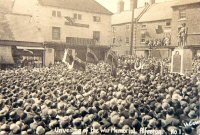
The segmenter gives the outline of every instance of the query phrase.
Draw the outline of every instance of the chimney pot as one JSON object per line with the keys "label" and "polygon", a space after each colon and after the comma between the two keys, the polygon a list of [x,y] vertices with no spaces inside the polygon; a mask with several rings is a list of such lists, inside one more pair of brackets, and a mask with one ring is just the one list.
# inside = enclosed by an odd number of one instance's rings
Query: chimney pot
{"label": "chimney pot", "polygon": [[130,0],[130,10],[136,9],[137,8],[138,0]]}
{"label": "chimney pot", "polygon": [[150,5],[155,4],[155,0],[149,0],[149,3]]}
{"label": "chimney pot", "polygon": [[118,13],[122,13],[120,12],[124,11],[124,1],[123,0],[119,0],[118,3]]}

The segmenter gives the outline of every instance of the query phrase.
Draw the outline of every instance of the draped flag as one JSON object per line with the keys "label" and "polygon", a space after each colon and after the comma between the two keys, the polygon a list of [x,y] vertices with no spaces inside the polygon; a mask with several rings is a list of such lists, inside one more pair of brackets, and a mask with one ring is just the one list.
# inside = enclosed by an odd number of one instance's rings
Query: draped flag
{"label": "draped flag", "polygon": [[67,49],[65,49],[64,55],[62,61],[64,63],[67,65],[68,69],[71,69],[69,70],[73,69],[74,65],[74,59],[72,55],[71,53],[70,55],[70,51]]}
{"label": "draped flag", "polygon": [[118,64],[118,59],[116,53],[115,52],[110,50],[111,51],[108,51],[106,59],[107,63],[111,64],[109,65],[114,65],[116,68]]}
{"label": "draped flag", "polygon": [[85,71],[86,69],[86,63],[80,59],[76,57],[74,61],[74,69],[81,70],[81,71]]}
{"label": "draped flag", "polygon": [[83,61],[77,57],[76,58],[75,50],[73,50],[65,49],[64,55],[62,61],[62,62],[66,64],[68,68],[68,69],[72,70],[70,69],[75,69],[83,71],[85,71],[86,67],[86,65],[84,61]]}
{"label": "draped flag", "polygon": [[75,56],[74,52],[72,52],[74,51],[70,49],[69,51],[68,49],[66,60],[70,65],[73,63]]}
{"label": "draped flag", "polygon": [[87,48],[86,58],[86,62],[90,63],[97,64],[99,60],[98,59],[94,52],[89,48]]}
{"label": "draped flag", "polygon": [[62,61],[64,63],[66,63],[66,59],[68,52],[68,48],[67,50],[65,49],[64,55]]}
{"label": "draped flag", "polygon": [[72,64],[72,63],[74,60],[74,58],[72,54],[72,51],[68,49],[65,49],[64,55],[62,61],[62,62],[66,64],[67,63]]}

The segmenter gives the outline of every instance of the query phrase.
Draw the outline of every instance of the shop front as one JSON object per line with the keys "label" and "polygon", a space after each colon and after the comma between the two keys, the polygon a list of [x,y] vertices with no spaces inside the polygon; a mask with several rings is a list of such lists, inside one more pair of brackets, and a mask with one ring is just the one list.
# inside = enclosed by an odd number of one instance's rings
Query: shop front
{"label": "shop front", "polygon": [[3,69],[17,67],[31,66],[32,67],[42,67],[44,63],[44,50],[43,43],[29,42],[19,41],[1,40],[0,41],[0,68]]}
{"label": "shop front", "polygon": [[14,49],[14,54],[13,56],[15,60],[16,65],[20,66],[21,67],[27,66],[36,67],[38,68],[43,66],[43,60],[44,48],[42,47],[32,47],[20,46],[16,46]]}

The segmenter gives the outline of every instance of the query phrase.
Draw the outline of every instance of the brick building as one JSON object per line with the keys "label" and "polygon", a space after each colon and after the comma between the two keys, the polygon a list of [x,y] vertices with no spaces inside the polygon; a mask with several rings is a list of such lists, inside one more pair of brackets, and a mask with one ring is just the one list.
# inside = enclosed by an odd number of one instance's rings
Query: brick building
{"label": "brick building", "polygon": [[[138,21],[138,26],[136,38],[136,47],[135,45],[136,53],[137,55],[142,56],[148,57],[149,56],[159,57],[166,58],[170,56],[171,56],[171,48],[175,48],[171,46],[171,42],[172,22],[172,13],[173,11],[171,7],[172,6],[178,1],[170,1],[159,3],[155,3],[155,0],[152,0],[150,7],[148,9],[141,17]],[[155,47],[150,47],[149,43],[153,43],[155,42],[159,44],[159,45]],[[167,45],[163,45],[165,39],[169,40]],[[162,41],[162,45],[160,45],[161,43]]]}
{"label": "brick building", "polygon": [[130,0],[130,10],[124,10],[124,6],[125,4],[123,0],[119,0],[118,5],[118,11],[116,14],[112,15],[111,23],[112,27],[112,49],[121,55],[128,54],[129,54],[130,50],[131,38],[132,12],[134,8],[134,22],[133,34],[134,42],[135,44],[135,40],[136,36],[135,34],[137,26],[136,19],[137,21],[146,10],[147,10],[148,6],[148,5],[141,7],[138,8],[137,5],[138,4],[137,0]]}
{"label": "brick building", "polygon": [[13,0],[1,0],[0,3],[0,66],[3,65],[12,65],[17,62],[20,58],[24,59],[28,59],[30,58],[38,61],[38,63],[42,64],[43,58],[43,50],[44,52],[43,44],[43,40],[40,32],[34,24],[34,20],[33,20],[31,15],[23,14],[18,14],[12,13]]}
{"label": "brick building", "polygon": [[[86,50],[87,45],[101,45],[105,46],[106,50],[111,43],[111,17],[112,13],[106,9],[94,0],[64,0],[13,0],[0,0],[0,48],[1,46],[0,55],[0,65],[12,64],[16,63],[17,59],[23,57],[23,59],[36,59],[45,65],[47,65],[54,62],[54,58],[61,55],[60,53],[64,54],[64,49],[70,46],[76,46],[85,45],[84,50]],[[96,47],[101,53],[99,54],[105,54],[104,47]],[[50,46],[55,43],[56,47],[54,48],[55,50],[48,48],[48,44]],[[51,57],[46,54],[50,54],[51,52]],[[83,52],[84,55],[87,52]],[[63,50],[58,49],[56,48],[60,48]],[[62,46],[66,46],[63,48]]]}
{"label": "brick building", "polygon": [[37,0],[15,0],[13,7],[13,12],[20,14],[27,14],[31,15],[42,34],[44,41],[53,42],[63,42],[71,44],[77,44],[81,45],[86,44],[110,45],[111,41],[110,36],[111,38],[111,17],[112,13],[106,9],[94,0]]}
{"label": "brick building", "polygon": [[181,0],[174,5],[172,6],[173,10],[172,19],[172,30],[173,28],[172,35],[172,45],[178,45],[178,30],[184,22],[186,25],[186,26],[188,29],[187,43],[185,47],[185,48],[189,48],[193,50],[193,56],[197,55],[196,54],[200,55],[200,0]]}

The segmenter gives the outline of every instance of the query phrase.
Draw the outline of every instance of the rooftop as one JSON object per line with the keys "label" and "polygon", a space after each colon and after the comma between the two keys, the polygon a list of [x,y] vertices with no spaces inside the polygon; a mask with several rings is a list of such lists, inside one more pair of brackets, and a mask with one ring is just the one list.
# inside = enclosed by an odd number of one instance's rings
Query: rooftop
{"label": "rooftop", "polygon": [[180,0],[182,1],[178,1],[174,4],[176,5],[171,6],[173,7],[185,5],[193,4],[200,3],[200,0]]}
{"label": "rooftop", "polygon": [[152,5],[150,5],[149,9],[145,12],[139,20],[139,22],[149,22],[163,20],[167,20],[172,18],[172,6],[176,4],[174,3],[178,3],[177,2],[176,0],[175,1],[171,1],[159,3],[156,3]]}
{"label": "rooftop", "polygon": [[[117,14],[112,15],[111,20],[111,24],[114,25],[126,23],[130,23],[132,20],[132,11],[128,10],[126,11],[124,11],[120,13],[115,13]],[[135,9],[134,16],[134,18],[138,18],[144,9],[146,7],[143,7]]]}
{"label": "rooftop", "polygon": [[102,14],[107,14],[112,15],[112,12],[111,12],[104,7],[94,0],[39,0],[39,3],[43,6],[50,6],[60,8],[75,10],[87,12],[90,12]]}

